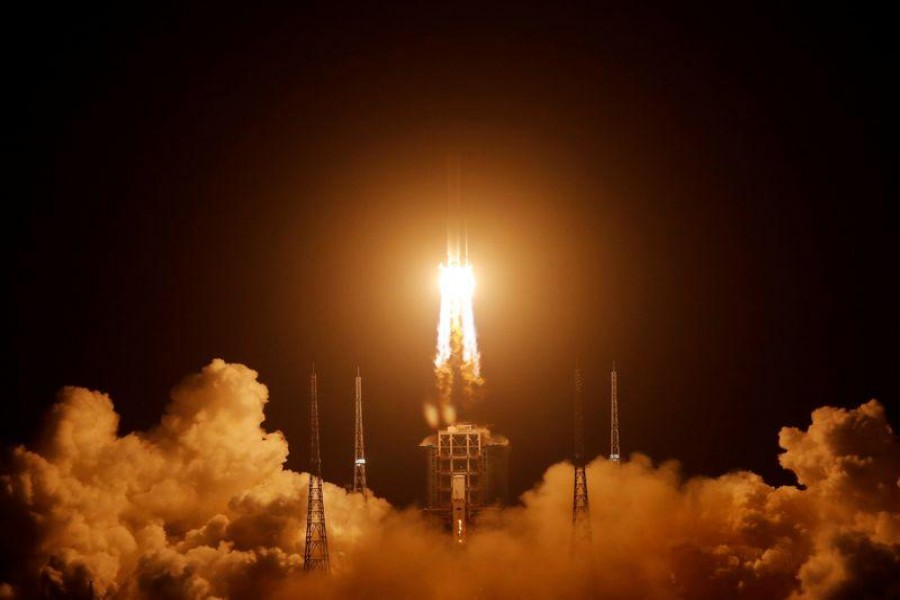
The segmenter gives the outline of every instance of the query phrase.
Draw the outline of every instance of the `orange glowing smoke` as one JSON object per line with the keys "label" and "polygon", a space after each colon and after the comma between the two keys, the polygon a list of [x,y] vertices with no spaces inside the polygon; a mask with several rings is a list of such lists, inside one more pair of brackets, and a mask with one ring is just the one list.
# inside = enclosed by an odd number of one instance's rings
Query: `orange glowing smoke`
{"label": "orange glowing smoke", "polygon": [[437,405],[426,406],[425,417],[434,428],[442,421],[448,424],[456,421],[456,408],[453,402],[458,380],[460,391],[464,400],[471,399],[475,389],[483,383],[474,317],[473,302],[475,286],[475,279],[472,267],[467,260],[461,261],[458,255],[451,254],[446,264],[441,264],[439,281],[441,296],[440,312],[437,333],[437,344],[434,362],[435,378],[438,401]]}

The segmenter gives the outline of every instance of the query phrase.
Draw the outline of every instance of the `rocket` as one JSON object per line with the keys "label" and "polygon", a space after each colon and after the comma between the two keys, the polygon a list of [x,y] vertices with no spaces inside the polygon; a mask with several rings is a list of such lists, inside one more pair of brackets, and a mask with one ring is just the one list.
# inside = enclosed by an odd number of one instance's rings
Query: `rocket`
{"label": "rocket", "polygon": [[450,155],[447,162],[447,180],[448,196],[447,219],[447,265],[468,265],[468,251],[467,228],[462,214],[461,189],[461,169],[459,155]]}

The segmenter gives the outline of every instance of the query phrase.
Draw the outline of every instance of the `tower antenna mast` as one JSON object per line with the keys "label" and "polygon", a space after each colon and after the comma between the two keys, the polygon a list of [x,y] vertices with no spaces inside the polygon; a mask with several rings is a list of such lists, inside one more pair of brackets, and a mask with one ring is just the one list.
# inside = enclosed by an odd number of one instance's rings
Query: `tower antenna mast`
{"label": "tower antenna mast", "polygon": [[580,368],[576,366],[574,380],[574,454],[573,459],[574,469],[573,526],[573,548],[590,542],[591,538],[590,512],[585,464],[583,404],[583,381]]}
{"label": "tower antenna mast", "polygon": [[357,373],[355,379],[355,449],[353,485],[352,489],[354,493],[358,492],[363,494],[367,500],[368,495],[368,490],[366,480],[366,461],[364,445],[364,433],[362,415],[362,380],[360,374],[359,367],[357,367]]}
{"label": "tower antenna mast", "polygon": [[609,459],[613,462],[619,463],[620,459],[619,430],[618,404],[617,393],[617,374],[615,362],[613,362],[610,378],[611,388],[611,435],[610,439],[611,445]]}
{"label": "tower antenna mast", "polygon": [[317,387],[317,377],[314,364],[310,380],[310,399],[309,403],[310,425],[310,468],[308,493],[307,524],[304,554],[304,571],[310,572],[315,571],[322,572],[326,574],[330,573],[330,563],[327,540],[322,482],[322,470],[319,439],[319,425]]}

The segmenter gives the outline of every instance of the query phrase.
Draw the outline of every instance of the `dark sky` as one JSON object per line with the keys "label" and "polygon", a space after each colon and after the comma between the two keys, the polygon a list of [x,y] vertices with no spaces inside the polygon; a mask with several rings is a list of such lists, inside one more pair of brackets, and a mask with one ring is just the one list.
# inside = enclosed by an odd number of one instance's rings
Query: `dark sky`
{"label": "dark sky", "polygon": [[371,486],[392,502],[412,503],[423,486],[417,444],[428,432],[420,408],[432,387],[431,363],[438,306],[437,265],[444,253],[447,155],[461,156],[465,211],[478,284],[476,312],[488,396],[472,416],[512,438],[512,492],[519,494],[571,448],[571,367],[579,358],[587,380],[588,450],[608,453],[608,366],[619,364],[623,451],[683,460],[686,472],[714,475],[736,468],[752,468],[774,483],[789,482],[777,467],[777,431],[784,424],[804,426],[817,405],[855,406],[871,397],[882,399],[897,424],[897,221],[888,208],[897,197],[897,39],[887,15],[860,8],[580,9],[486,9],[446,3],[440,8],[281,9],[150,6],[54,12],[49,8],[8,15],[5,81],[7,112],[7,271],[12,302],[6,313],[13,385],[6,391],[0,429],[4,444],[31,440],[57,389],[70,383],[108,392],[122,416],[122,433],[155,424],[173,385],[217,356],[255,368],[271,391],[266,427],[284,431],[292,447],[290,467],[302,470],[307,458],[307,374],[314,359],[320,374],[325,478],[343,484],[351,477],[353,372],[357,362],[363,371]]}

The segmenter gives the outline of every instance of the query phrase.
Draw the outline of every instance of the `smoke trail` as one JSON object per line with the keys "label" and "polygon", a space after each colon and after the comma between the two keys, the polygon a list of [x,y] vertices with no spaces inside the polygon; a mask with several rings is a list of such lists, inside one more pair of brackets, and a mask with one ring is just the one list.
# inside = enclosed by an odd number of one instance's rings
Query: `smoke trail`
{"label": "smoke trail", "polygon": [[306,505],[306,475],[283,469],[288,447],[283,435],[262,429],[267,391],[250,368],[216,361],[178,385],[159,425],[149,431],[117,435],[118,418],[107,395],[78,388],[65,388],[49,415],[43,437],[34,448],[15,447],[0,471],[0,598],[87,598],[92,584],[94,597],[122,599],[291,598],[520,598],[705,599],[738,598],[822,600],[900,598],[900,448],[880,404],[873,400],[854,409],[820,408],[807,429],[782,428],[780,464],[794,473],[802,486],[771,487],[755,474],[743,471],[712,478],[683,479],[674,461],[657,466],[639,454],[619,466],[599,457],[588,465],[593,541],[584,561],[570,559],[572,465],[551,465],[538,486],[523,495],[520,507],[508,509],[480,522],[464,551],[454,547],[448,536],[429,527],[417,511],[397,511],[381,500],[348,493],[326,482],[324,489],[334,573],[330,578],[306,577],[302,571],[302,544]]}

